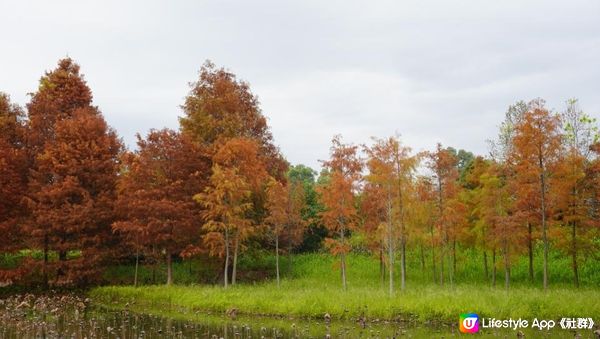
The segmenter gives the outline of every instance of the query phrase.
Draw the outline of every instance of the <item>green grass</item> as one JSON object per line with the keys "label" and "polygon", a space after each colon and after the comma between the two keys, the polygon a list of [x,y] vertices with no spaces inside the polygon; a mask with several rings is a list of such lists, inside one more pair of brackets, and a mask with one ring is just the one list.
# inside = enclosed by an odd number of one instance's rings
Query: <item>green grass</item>
{"label": "green grass", "polygon": [[[335,259],[326,254],[304,254],[293,256],[291,266],[287,256],[282,256],[280,265],[282,275],[288,279],[317,281],[321,283],[338,284],[340,280]],[[201,258],[190,261],[174,262],[174,281],[178,284],[221,284],[221,264],[218,260],[207,258]],[[491,285],[492,264],[491,253],[488,253],[488,276],[486,280],[483,265],[483,254],[479,251],[468,249],[457,251],[457,270],[454,283],[460,284]],[[244,252],[239,258],[238,279],[244,283],[266,282],[275,278],[275,258],[269,251]],[[365,254],[352,254],[348,260],[349,284],[380,286],[379,263],[376,258]],[[511,287],[542,287],[542,250],[540,246],[534,256],[534,269],[535,277],[533,282],[529,281],[528,268],[528,260],[526,256],[512,257],[511,276]],[[551,286],[568,288],[574,284],[570,257],[555,251],[551,251],[549,261],[549,278]],[[407,255],[407,266],[408,284],[417,285],[427,285],[433,283],[430,253],[425,254],[425,269],[422,269],[418,251],[409,251]],[[600,260],[594,257],[581,257],[579,270],[580,274],[580,286],[588,288],[600,288]],[[108,267],[104,279],[111,285],[127,285],[133,283],[134,269],[132,264]],[[159,284],[166,281],[166,269],[162,263],[153,269],[151,265],[141,265],[139,269],[139,283],[143,285]],[[499,286],[504,283],[503,259],[499,254],[496,259],[497,270],[496,277]],[[396,260],[395,277],[399,281],[399,260]],[[449,257],[446,263],[446,273],[450,264]],[[437,267],[439,275],[439,262],[436,262]]]}
{"label": "green grass", "polygon": [[[501,271],[498,272],[498,288],[490,287],[482,272],[473,261],[462,261],[457,274],[455,287],[433,285],[430,269],[420,270],[418,261],[409,261],[409,276],[406,292],[397,290],[391,298],[379,278],[379,261],[365,255],[353,254],[348,259],[348,291],[342,291],[335,259],[325,253],[294,256],[291,271],[282,282],[280,289],[272,281],[242,284],[228,289],[212,285],[143,286],[137,288],[126,286],[110,286],[93,289],[90,293],[93,299],[102,304],[122,306],[126,303],[134,303],[136,307],[159,313],[175,308],[193,311],[200,310],[224,314],[227,309],[236,308],[243,314],[311,318],[322,318],[326,312],[336,319],[351,319],[365,313],[369,318],[435,320],[454,322],[459,313],[474,312],[486,317],[558,318],[563,316],[580,317],[600,317],[600,290],[594,288],[590,277],[585,276],[586,287],[575,289],[567,286],[570,278],[567,273],[562,281],[558,263],[550,268],[556,271],[552,277],[559,282],[552,285],[548,292],[543,292],[539,287],[527,286],[527,264],[518,262],[514,268],[515,282],[507,293],[503,288]],[[244,269],[268,267],[269,258],[260,263],[247,264]]]}
{"label": "green grass", "polygon": [[[17,267],[23,259],[29,257],[33,259],[39,260],[43,260],[44,256],[43,251],[38,250],[34,250],[24,249],[26,250],[21,250],[14,253],[0,253],[0,269],[12,269]],[[68,259],[75,258],[79,257],[82,253],[79,251],[70,251],[66,254]],[[54,261],[58,260],[58,253],[55,251],[51,251],[47,254],[50,261]]]}
{"label": "green grass", "polygon": [[231,308],[237,308],[242,314],[250,314],[276,316],[292,316],[308,318],[322,318],[326,312],[338,319],[348,319],[357,317],[364,312],[371,318],[394,319],[400,318],[405,319],[415,317],[421,320],[433,320],[454,321],[458,314],[468,312],[475,312],[484,317],[558,318],[563,316],[582,317],[600,317],[600,305],[597,301],[600,293],[590,290],[577,291],[564,289],[555,289],[546,293],[532,288],[517,288],[508,292],[475,286],[461,286],[453,289],[431,286],[414,288],[390,297],[381,289],[362,288],[354,287],[343,293],[339,288],[297,286],[292,282],[286,281],[279,289],[271,283],[253,286],[239,286],[228,289],[211,286],[149,286],[136,288],[132,287],[101,287],[91,291],[91,297],[101,303],[122,305],[128,302],[154,309],[170,309],[175,306],[193,310],[224,312]]}

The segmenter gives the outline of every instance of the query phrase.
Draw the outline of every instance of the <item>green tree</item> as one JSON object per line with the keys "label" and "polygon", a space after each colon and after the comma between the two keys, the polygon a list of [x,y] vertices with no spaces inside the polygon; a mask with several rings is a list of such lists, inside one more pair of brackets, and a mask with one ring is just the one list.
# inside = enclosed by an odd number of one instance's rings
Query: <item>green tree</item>
{"label": "green tree", "polygon": [[304,207],[302,210],[302,218],[307,224],[302,242],[297,249],[301,252],[313,252],[319,250],[322,244],[323,239],[327,236],[327,230],[321,222],[319,215],[324,209],[320,202],[316,188],[316,180],[317,172],[311,168],[301,164],[290,166],[287,176],[289,181],[293,183],[297,183],[303,185],[304,197]]}

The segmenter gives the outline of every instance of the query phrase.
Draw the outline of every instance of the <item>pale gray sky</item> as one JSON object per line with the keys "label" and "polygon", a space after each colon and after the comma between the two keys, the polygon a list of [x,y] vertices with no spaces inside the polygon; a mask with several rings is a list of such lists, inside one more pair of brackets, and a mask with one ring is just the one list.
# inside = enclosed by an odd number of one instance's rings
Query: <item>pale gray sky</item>
{"label": "pale gray sky", "polygon": [[486,139],[494,135],[508,105],[519,99],[544,97],[551,108],[562,109],[567,98],[578,97],[585,111],[598,118],[600,110],[600,0],[543,1],[512,0],[496,1],[426,1],[422,0],[370,1],[66,1],[23,1],[3,0],[0,4],[0,90],[9,93],[13,100],[22,105],[28,101],[26,93],[34,91],[43,72],[54,67],[59,58],[69,55],[79,63],[94,94],[94,101],[129,146],[134,146],[134,133],[165,127],[177,128],[183,100],[202,63],[207,59],[227,68],[251,84],[270,123],[276,142],[290,162],[306,164],[318,169],[318,160],[327,158],[331,137],[340,132],[348,142],[367,143],[370,136],[384,137],[399,132],[405,143],[417,150],[430,149],[438,142],[484,155],[487,151]]}

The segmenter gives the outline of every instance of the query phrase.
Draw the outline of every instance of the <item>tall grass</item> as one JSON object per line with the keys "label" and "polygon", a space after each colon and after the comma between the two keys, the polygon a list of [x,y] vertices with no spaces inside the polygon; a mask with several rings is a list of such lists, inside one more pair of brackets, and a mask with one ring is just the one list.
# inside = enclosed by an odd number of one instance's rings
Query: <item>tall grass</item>
{"label": "tall grass", "polygon": [[[369,318],[434,320],[455,321],[459,313],[474,312],[487,317],[559,318],[564,316],[579,317],[600,317],[600,291],[589,286],[577,290],[565,286],[569,279],[553,285],[547,293],[537,287],[527,286],[527,263],[517,263],[513,269],[516,282],[508,292],[503,289],[500,273],[498,288],[491,287],[476,263],[469,260],[463,261],[454,287],[432,284],[431,272],[426,268],[421,270],[419,261],[411,260],[406,292],[397,290],[391,297],[380,280],[378,261],[370,256],[354,254],[348,258],[348,291],[342,291],[339,272],[336,268],[336,259],[326,254],[309,254],[293,257],[292,270],[283,280],[280,289],[271,281],[251,284],[243,284],[227,289],[212,285],[145,286],[136,288],[125,286],[100,287],[91,291],[91,296],[100,303],[115,305],[130,303],[153,310],[169,310],[175,307],[190,310],[222,312],[236,307],[240,313],[313,318],[321,318],[326,312],[338,319],[355,318],[363,314]],[[562,275],[555,273],[554,278],[559,279]],[[256,267],[263,267],[263,263],[259,265],[255,262]]]}
{"label": "tall grass", "polygon": [[220,312],[235,308],[242,314],[248,314],[321,318],[326,312],[338,319],[346,319],[355,318],[363,314],[370,318],[435,320],[452,321],[461,313],[474,312],[487,317],[541,318],[554,319],[565,316],[578,317],[600,317],[599,292],[591,290],[576,291],[565,289],[555,289],[545,293],[538,289],[524,288],[516,288],[508,292],[501,290],[478,286],[462,286],[451,289],[433,286],[417,287],[389,296],[383,288],[350,287],[346,292],[327,286],[303,284],[299,287],[295,282],[285,281],[279,289],[272,283],[252,286],[246,285],[225,289],[215,286],[179,286],[165,287],[161,286],[129,287],[101,287],[91,291],[91,296],[100,303],[124,305],[130,303],[156,310],[176,308]]}
{"label": "tall grass", "polygon": [[[309,278],[313,281],[334,285],[340,282],[341,277],[336,258],[324,253],[314,253],[281,257],[281,271],[284,278],[295,279]],[[457,254],[457,269],[454,279],[455,284],[481,285],[492,285],[492,264],[491,253],[488,253],[488,277],[484,275],[483,252],[470,249],[458,249]],[[217,284],[221,282],[220,274],[221,270],[220,263],[203,258],[191,261],[178,262],[174,263],[174,281],[179,284]],[[275,278],[275,258],[271,253],[263,251],[245,253],[240,256],[238,267],[239,280],[248,283],[265,282]],[[379,286],[381,282],[378,259],[366,254],[354,253],[348,257],[348,283],[360,286]],[[541,248],[538,248],[534,256],[534,281],[530,282],[527,256],[518,256],[511,258],[511,287],[537,287],[542,285],[542,275]],[[434,284],[431,256],[429,252],[425,253],[425,268],[421,267],[420,252],[410,250],[407,255],[407,284],[410,286]],[[555,251],[551,251],[549,263],[550,286],[567,288],[573,285],[573,275],[571,267],[571,258]],[[595,256],[581,259],[579,270],[581,287],[600,288],[600,262]],[[133,265],[110,266],[105,275],[106,280],[111,284],[125,285],[133,283],[134,269]],[[159,284],[166,281],[166,270],[163,264],[159,263],[154,270],[152,265],[141,265],[139,275],[141,284]],[[504,284],[503,259],[499,254],[496,259],[496,278],[498,287]],[[446,271],[451,264],[448,259],[445,264]],[[399,269],[395,269],[396,279],[399,279]],[[439,272],[439,262],[435,262],[437,266]],[[434,281],[439,281],[439,275]]]}

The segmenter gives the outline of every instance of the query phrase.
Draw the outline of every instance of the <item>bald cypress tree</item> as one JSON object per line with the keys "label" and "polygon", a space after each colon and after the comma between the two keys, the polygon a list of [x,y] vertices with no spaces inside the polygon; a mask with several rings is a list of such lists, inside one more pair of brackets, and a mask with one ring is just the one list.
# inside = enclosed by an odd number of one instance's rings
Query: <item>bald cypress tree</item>
{"label": "bald cypress tree", "polygon": [[[32,248],[43,250],[44,258],[41,269],[45,286],[49,283],[67,285],[90,283],[98,277],[100,264],[110,248],[109,244],[114,241],[111,230],[113,219],[113,202],[116,196],[116,181],[118,170],[118,156],[122,147],[114,131],[109,128],[99,110],[92,105],[92,93],[79,71],[79,66],[69,58],[58,61],[58,67],[41,78],[39,87],[27,107],[29,118],[28,139],[30,168],[27,201],[29,209],[29,217],[24,230]],[[58,260],[50,260],[52,254],[56,254]]]}
{"label": "bald cypress tree", "polygon": [[[0,252],[6,253],[15,252],[21,248],[22,242],[20,227],[24,214],[22,200],[27,188],[26,181],[27,165],[24,144],[24,115],[21,108],[11,103],[9,96],[0,92],[0,235]],[[12,270],[0,270],[0,281],[13,281],[19,276],[18,271]]]}

